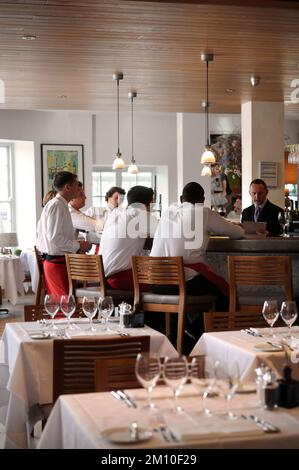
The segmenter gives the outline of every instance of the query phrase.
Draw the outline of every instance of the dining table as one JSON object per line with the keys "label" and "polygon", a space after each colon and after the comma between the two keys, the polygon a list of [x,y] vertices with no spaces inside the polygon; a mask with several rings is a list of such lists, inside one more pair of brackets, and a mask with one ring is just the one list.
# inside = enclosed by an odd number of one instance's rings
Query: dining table
{"label": "dining table", "polygon": [[[145,389],[133,389],[124,391],[136,406],[129,406],[126,401],[118,399],[110,392],[69,395],[61,395],[56,402],[39,441],[38,449],[109,449],[112,456],[115,449],[133,449],[134,456],[137,449],[145,449],[147,453],[156,449],[167,449],[171,453],[170,449],[248,449],[299,448],[299,407],[289,410],[280,407],[274,411],[263,409],[258,403],[256,393],[236,394],[232,405],[237,419],[229,419],[226,413],[226,404],[224,398],[217,396],[213,398],[214,406],[212,415],[204,414],[202,406],[202,395],[193,384],[187,384],[180,390],[179,399],[181,410],[177,414],[173,409],[173,393],[169,387],[160,385],[152,391],[152,401],[157,407],[155,411],[145,410],[146,394]],[[266,423],[263,427],[260,423]]]}
{"label": "dining table", "polygon": [[25,278],[25,274],[22,265],[18,256],[10,255],[4,255],[0,254],[0,285],[5,292],[4,296],[12,305],[16,305],[18,298],[18,294],[24,295],[24,288],[23,283]]}
{"label": "dining table", "polygon": [[109,329],[104,331],[99,319],[94,321],[95,332],[89,331],[89,320],[84,318],[80,319],[71,319],[72,326],[76,329],[67,329],[67,319],[55,319],[56,330],[51,330],[50,322],[29,322],[7,323],[0,342],[0,419],[4,425],[6,434],[5,443],[5,448],[26,448],[30,445],[29,432],[29,424],[41,418],[40,405],[52,403],[53,365],[53,340],[58,337],[67,338],[78,338],[85,337],[94,338],[109,335],[121,335],[126,334],[132,336],[150,335],[150,352],[162,357],[167,356],[175,357],[178,353],[165,335],[147,326],[143,328],[126,328],[120,329],[119,322],[108,322]]}

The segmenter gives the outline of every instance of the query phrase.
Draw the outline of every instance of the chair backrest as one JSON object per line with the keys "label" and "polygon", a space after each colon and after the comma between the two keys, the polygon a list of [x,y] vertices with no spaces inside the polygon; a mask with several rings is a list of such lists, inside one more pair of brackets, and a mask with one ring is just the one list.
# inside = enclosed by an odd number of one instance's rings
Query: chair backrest
{"label": "chair backrest", "polygon": [[263,328],[267,326],[265,321],[262,315],[261,311],[254,312],[246,311],[224,312],[216,312],[210,311],[204,313],[204,326],[205,332],[226,331],[230,331],[253,327],[259,328]]}
{"label": "chair backrest", "polygon": [[139,388],[141,386],[137,379],[135,372],[136,355],[135,357],[121,358],[103,358],[96,360],[96,385],[96,391],[101,392],[120,389]]}
{"label": "chair backrest", "polygon": [[[261,301],[255,287],[252,291],[250,302],[250,307],[246,306],[242,306],[238,299],[238,286],[276,286],[280,286],[283,291],[284,300],[292,300],[293,295],[292,284],[292,277],[291,260],[289,256],[228,256],[228,268],[230,295],[230,299],[229,310],[233,312],[241,309],[254,310],[253,305],[261,305]],[[267,294],[262,291],[262,295],[266,298]]]}
{"label": "chair backrest", "polygon": [[[45,309],[43,305],[24,305],[24,321],[26,322],[31,321],[35,321],[43,319],[45,319]],[[73,313],[72,318],[86,318],[81,306],[77,306],[75,312]],[[49,318],[50,321],[50,315],[48,318]]]}
{"label": "chair backrest", "polygon": [[91,282],[93,283],[97,283],[100,290],[100,296],[106,296],[107,292],[106,283],[103,265],[102,256],[100,255],[72,254],[66,254],[65,256],[68,275],[69,287],[69,293],[70,295],[75,293],[75,289],[78,281],[85,283],[85,288],[87,283]]}
{"label": "chair backrest", "polygon": [[186,291],[184,269],[182,257],[162,257],[140,256],[132,256],[132,264],[134,284],[134,303],[141,303],[142,285],[177,285],[179,288],[180,303],[186,303]]}
{"label": "chair backrest", "polygon": [[128,337],[112,336],[111,337],[95,338],[88,338],[61,340],[54,340],[53,385],[53,404],[60,394],[69,394],[95,392],[95,361],[100,358],[119,358],[136,357],[139,352],[144,352],[149,351],[150,336],[132,336]]}
{"label": "chair backrest", "polygon": [[43,265],[40,251],[36,248],[38,247],[34,246],[34,250],[36,263],[38,274],[38,281],[36,289],[35,304],[40,306],[43,302],[44,296],[46,292],[45,285],[44,276]]}

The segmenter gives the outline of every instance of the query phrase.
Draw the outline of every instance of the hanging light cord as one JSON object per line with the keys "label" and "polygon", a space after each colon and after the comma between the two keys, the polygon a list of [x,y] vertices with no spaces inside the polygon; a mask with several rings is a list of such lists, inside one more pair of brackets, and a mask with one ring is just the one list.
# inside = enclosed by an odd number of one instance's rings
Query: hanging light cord
{"label": "hanging light cord", "polygon": [[120,153],[119,140],[120,140],[119,137],[119,79],[117,79],[117,120],[118,136],[118,150],[117,155],[121,154]]}
{"label": "hanging light cord", "polygon": [[209,115],[208,111],[209,105],[209,98],[208,71],[208,66],[209,62],[207,60],[206,65],[206,105],[205,109],[206,121],[206,140],[207,146],[210,146],[209,125]]}
{"label": "hanging light cord", "polygon": [[132,95],[131,100],[131,129],[132,149],[132,156],[131,160],[132,164],[135,164],[134,153],[134,142],[133,125],[133,102],[134,98]]}

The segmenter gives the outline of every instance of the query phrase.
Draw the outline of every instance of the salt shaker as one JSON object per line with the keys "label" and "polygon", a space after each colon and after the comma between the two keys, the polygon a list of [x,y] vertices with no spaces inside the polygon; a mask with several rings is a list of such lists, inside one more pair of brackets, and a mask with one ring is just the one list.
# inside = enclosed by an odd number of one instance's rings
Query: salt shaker
{"label": "salt shaker", "polygon": [[270,369],[262,363],[259,367],[255,369],[256,377],[256,390],[258,403],[261,407],[265,405],[265,395],[264,382],[263,378],[264,376]]}

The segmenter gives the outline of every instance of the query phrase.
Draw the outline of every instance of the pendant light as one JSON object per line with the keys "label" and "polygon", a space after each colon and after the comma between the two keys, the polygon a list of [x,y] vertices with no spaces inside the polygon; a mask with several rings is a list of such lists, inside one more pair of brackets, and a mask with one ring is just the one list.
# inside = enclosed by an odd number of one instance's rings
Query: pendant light
{"label": "pendant light", "polygon": [[202,53],[201,56],[201,60],[206,63],[206,101],[202,102],[202,106],[205,110],[205,123],[206,143],[205,150],[201,157],[201,164],[205,165],[202,171],[202,176],[211,176],[211,172],[210,165],[216,163],[216,159],[210,144],[209,123],[209,101],[208,90],[209,92],[208,83],[208,65],[210,61],[213,61],[214,55],[210,53]]}
{"label": "pendant light", "polygon": [[119,143],[119,81],[123,79],[123,73],[115,73],[114,75],[113,73],[113,78],[117,83],[117,127],[118,149],[113,162],[112,169],[114,170],[119,169],[123,169],[125,168],[125,164],[123,160],[120,152]]}
{"label": "pendant light", "polygon": [[128,168],[128,173],[134,174],[138,174],[139,172],[134,156],[134,142],[133,127],[134,129],[133,122],[133,104],[134,98],[138,97],[137,96],[137,92],[136,91],[132,91],[128,93],[128,98],[130,99],[131,103],[131,150],[132,154],[131,159],[131,163]]}

